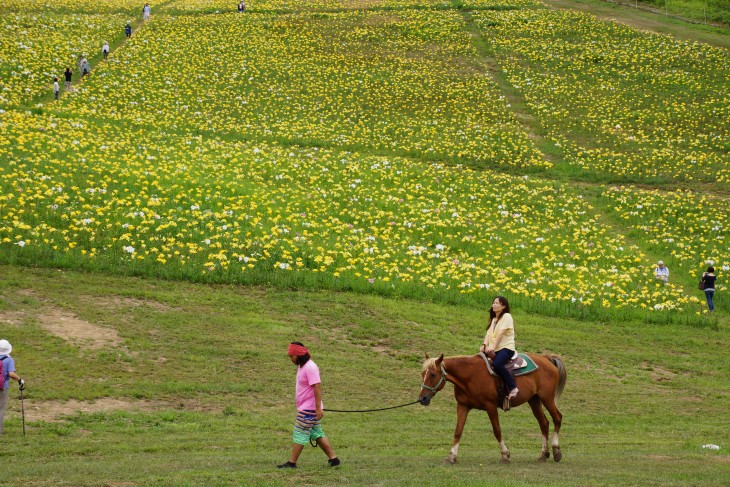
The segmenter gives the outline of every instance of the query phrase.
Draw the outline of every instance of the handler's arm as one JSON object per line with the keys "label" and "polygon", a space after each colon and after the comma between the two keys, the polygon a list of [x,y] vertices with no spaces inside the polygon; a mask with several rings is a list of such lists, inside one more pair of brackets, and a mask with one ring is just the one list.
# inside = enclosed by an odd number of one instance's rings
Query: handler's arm
{"label": "handler's arm", "polygon": [[19,376],[14,372],[10,372],[9,371],[8,376],[14,380],[19,381],[21,380],[20,376]]}
{"label": "handler's arm", "polygon": [[314,390],[316,409],[316,417],[318,421],[323,417],[324,413],[322,406],[321,393],[321,383],[318,383],[313,386]]}

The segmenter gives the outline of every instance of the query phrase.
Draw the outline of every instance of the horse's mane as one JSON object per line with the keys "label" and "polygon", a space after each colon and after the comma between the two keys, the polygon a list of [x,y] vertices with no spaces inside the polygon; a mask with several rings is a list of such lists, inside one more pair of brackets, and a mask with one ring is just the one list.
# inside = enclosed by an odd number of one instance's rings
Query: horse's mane
{"label": "horse's mane", "polygon": [[[437,358],[427,358],[423,363],[422,368],[422,372],[436,367],[435,364],[437,360]],[[445,359],[454,359],[472,357],[470,356],[464,355],[461,355],[457,356],[445,357]]]}
{"label": "horse's mane", "polygon": [[422,372],[424,372],[432,368],[435,368],[435,363],[437,359],[435,358],[427,358],[423,363],[422,368]]}

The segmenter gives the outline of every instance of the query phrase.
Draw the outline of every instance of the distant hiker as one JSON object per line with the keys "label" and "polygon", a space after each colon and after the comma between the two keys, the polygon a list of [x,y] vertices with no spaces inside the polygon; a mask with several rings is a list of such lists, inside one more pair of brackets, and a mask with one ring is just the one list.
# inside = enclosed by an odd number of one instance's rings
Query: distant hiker
{"label": "distant hiker", "polygon": [[245,11],[245,5],[244,1],[241,1],[238,5],[238,12],[240,13],[244,13]]}
{"label": "distant hiker", "polygon": [[128,21],[125,27],[125,33],[127,38],[131,38],[132,32],[132,28],[129,22]]}
{"label": "distant hiker", "polygon": [[77,64],[79,70],[79,74],[81,78],[83,75],[83,69],[84,59],[85,59],[83,55],[80,55],[78,59]]}
{"label": "distant hiker", "polygon": [[655,279],[662,281],[666,284],[669,278],[669,270],[661,260],[657,262],[657,266],[655,269]]}
{"label": "distant hiker", "polygon": [[108,42],[105,41],[102,48],[103,59],[107,59],[109,52],[109,46]]}
{"label": "distant hiker", "polygon": [[86,75],[90,73],[91,67],[89,61],[88,61],[85,56],[82,61],[82,78]]}
{"label": "distant hiker", "polygon": [[715,292],[716,275],[714,274],[715,270],[711,265],[703,275],[701,281],[703,285],[702,288],[705,293],[709,311],[713,312],[715,308],[713,300]]}
{"label": "distant hiker", "polygon": [[145,21],[149,19],[151,14],[151,7],[146,3],[143,8],[143,20],[145,20]]}
{"label": "distant hiker", "polygon": [[17,375],[14,360],[10,356],[12,349],[12,345],[4,339],[0,341],[0,358],[2,373],[0,377],[0,435],[3,435],[4,429],[4,418],[7,407],[9,396],[9,386],[10,379],[17,380],[21,391],[25,389],[25,382]]}
{"label": "distant hiker", "polygon": [[291,342],[288,348],[287,353],[291,361],[298,367],[297,372],[295,394],[298,413],[295,421],[290,460],[276,467],[281,468],[296,468],[298,459],[305,446],[312,440],[320,447],[328,457],[328,465],[333,467],[340,465],[340,461],[335,454],[331,445],[320,425],[320,421],[324,413],[323,409],[320,376],[318,367],[312,360],[308,349],[300,342]]}
{"label": "distant hiker", "polygon": [[54,95],[54,99],[57,100],[59,99],[60,87],[58,81],[58,77],[54,77],[53,90]]}
{"label": "distant hiker", "polygon": [[72,81],[72,70],[68,67],[67,67],[64,73],[65,78],[65,82],[66,92],[71,91]]}

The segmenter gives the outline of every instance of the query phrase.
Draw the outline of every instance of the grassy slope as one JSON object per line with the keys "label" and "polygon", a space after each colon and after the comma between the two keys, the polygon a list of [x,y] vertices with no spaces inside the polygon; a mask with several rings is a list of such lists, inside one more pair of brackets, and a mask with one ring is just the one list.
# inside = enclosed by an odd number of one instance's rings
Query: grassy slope
{"label": "grassy slope", "polygon": [[[13,387],[3,451],[3,480],[12,485],[149,485],[326,484],[479,484],[518,485],[719,485],[730,481],[727,450],[730,440],[726,412],[730,406],[730,360],[716,353],[730,346],[727,322],[716,331],[683,327],[659,327],[638,323],[591,323],[535,317],[515,312],[521,349],[532,352],[547,351],[562,355],[570,376],[561,404],[565,418],[562,440],[564,460],[559,464],[536,465],[539,443],[538,427],[527,407],[502,415],[505,437],[514,461],[508,468],[498,464],[499,455],[484,413],[474,412],[466,429],[457,466],[441,464],[450,446],[455,419],[451,385],[427,409],[417,406],[376,414],[327,414],[325,427],[345,465],[336,471],[325,469],[323,454],[306,449],[298,472],[281,472],[272,467],[288,455],[292,409],[293,368],[284,353],[287,342],[299,338],[311,347],[323,373],[326,408],[361,409],[409,402],[417,396],[422,353],[471,354],[483,332],[484,311],[345,294],[287,291],[257,288],[217,287],[64,272],[1,267],[0,316],[16,324],[3,325],[2,334],[14,343],[19,370],[28,382],[25,401],[28,435],[22,438],[17,388]],[[117,348],[93,350],[69,343],[43,330],[40,317],[52,310],[62,310],[90,323],[117,330],[123,341]],[[68,415],[63,422],[44,423],[33,419],[34,412],[53,400],[74,399],[91,401],[105,397],[150,401],[158,406],[151,411],[113,411]],[[719,453],[701,449],[706,442],[723,446]]]}

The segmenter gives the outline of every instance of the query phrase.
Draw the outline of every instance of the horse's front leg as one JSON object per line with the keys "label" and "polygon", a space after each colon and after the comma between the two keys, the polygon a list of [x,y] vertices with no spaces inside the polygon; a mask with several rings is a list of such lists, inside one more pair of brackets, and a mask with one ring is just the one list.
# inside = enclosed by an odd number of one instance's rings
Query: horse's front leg
{"label": "horse's front leg", "polygon": [[510,453],[508,449],[502,439],[501,429],[499,421],[498,411],[496,405],[490,403],[487,410],[492,426],[494,435],[499,444],[501,452],[502,457],[501,462],[506,464],[510,463]]}
{"label": "horse's front leg", "polygon": [[446,460],[447,463],[452,464],[456,463],[460,439],[470,410],[470,408],[459,403],[457,406],[457,423],[454,438],[453,446]]}

